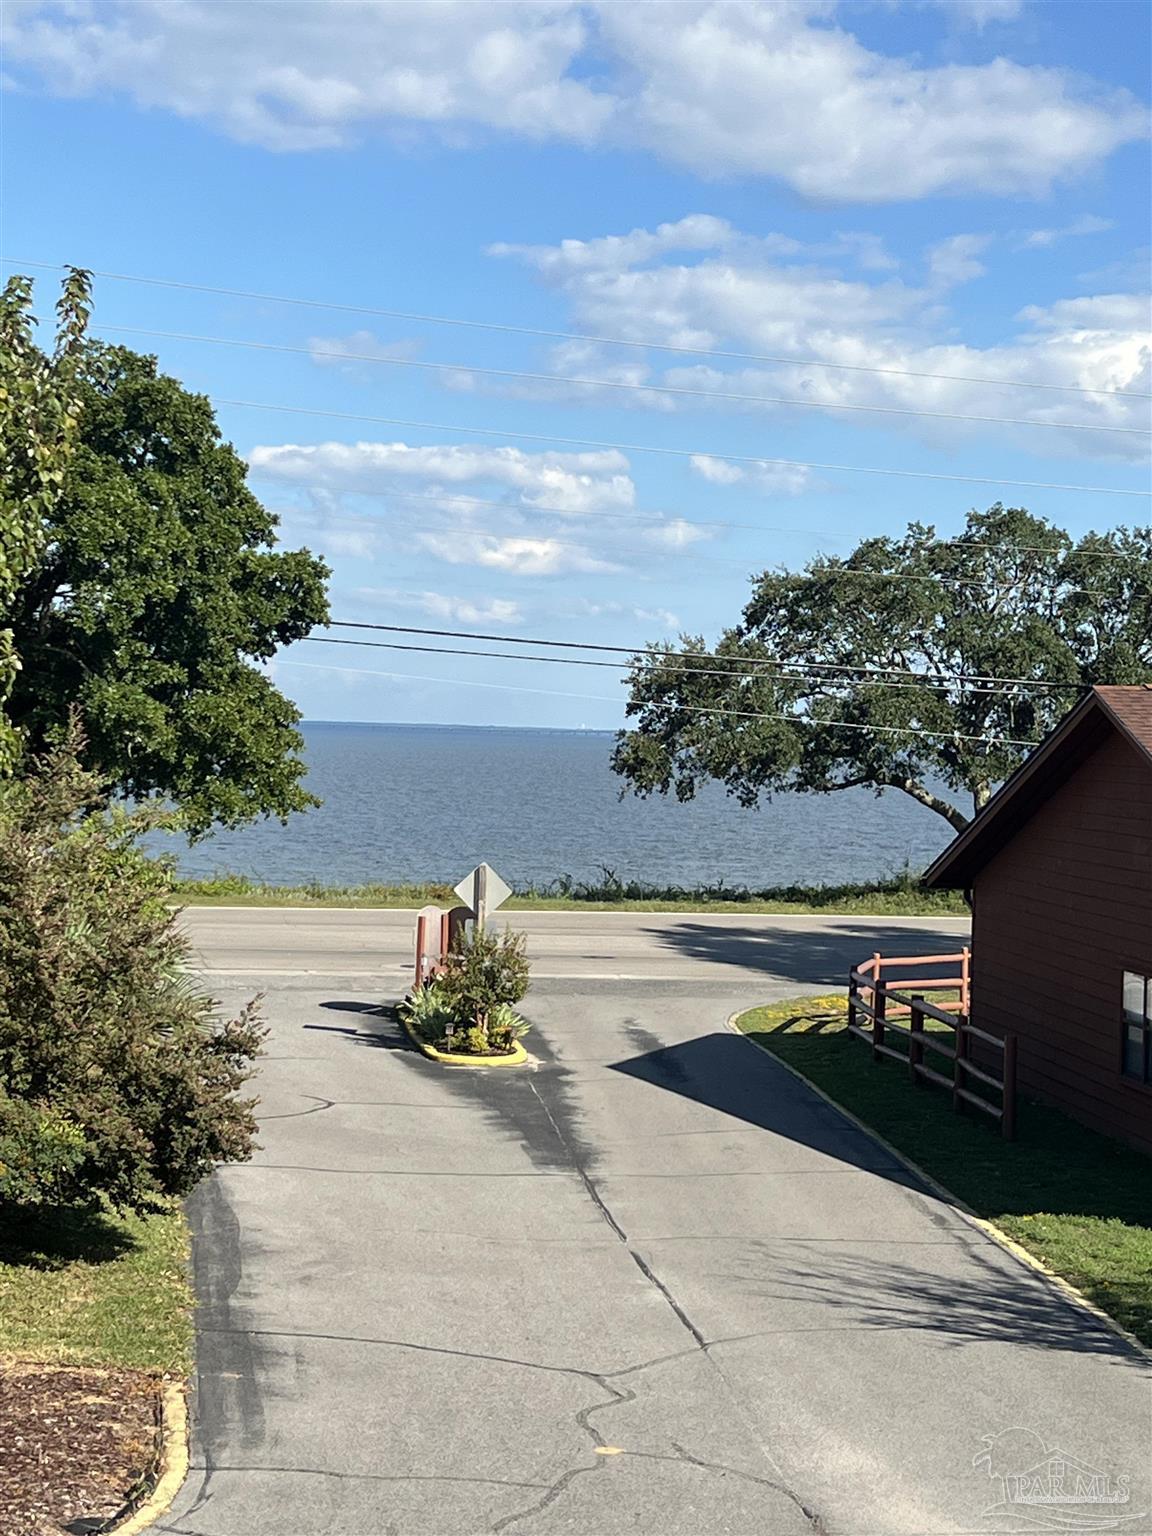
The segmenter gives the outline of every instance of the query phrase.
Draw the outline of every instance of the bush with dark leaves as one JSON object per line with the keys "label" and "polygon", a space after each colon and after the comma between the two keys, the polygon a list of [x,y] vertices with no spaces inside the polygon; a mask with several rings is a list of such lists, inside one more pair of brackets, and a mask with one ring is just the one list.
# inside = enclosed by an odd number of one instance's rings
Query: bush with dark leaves
{"label": "bush with dark leaves", "polygon": [[32,766],[25,776],[0,783],[0,1202],[11,1206],[82,1203],[102,1197],[121,1209],[147,1210],[157,1197],[186,1194],[217,1162],[247,1159],[255,1133],[254,1100],[238,1097],[264,1038],[256,1000],[229,1022],[215,1019],[216,1002],[202,991],[189,972],[189,945],[167,903],[168,871],[140,848],[140,837],[166,819],[153,808],[108,808],[105,786],[79,766],[76,731],[68,742]]}

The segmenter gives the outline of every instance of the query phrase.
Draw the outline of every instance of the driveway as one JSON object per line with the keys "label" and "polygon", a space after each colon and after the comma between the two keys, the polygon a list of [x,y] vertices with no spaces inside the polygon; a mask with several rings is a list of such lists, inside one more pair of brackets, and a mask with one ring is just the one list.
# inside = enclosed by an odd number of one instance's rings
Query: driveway
{"label": "driveway", "polygon": [[[231,1002],[265,981],[273,1035],[261,1073],[262,1148],[251,1164],[221,1171],[194,1196],[199,1364],[193,1473],[160,1530],[206,1536],[459,1536],[506,1531],[543,1536],[906,1535],[1055,1529],[1042,1508],[985,1515],[1003,1493],[999,1472],[1024,1471],[1053,1447],[1106,1477],[1131,1479],[1124,1530],[1149,1532],[1152,1395],[1145,1361],[908,1176],[884,1151],[724,1024],[737,1006],[825,984],[837,943],[893,948],[872,929],[836,935],[815,924],[809,959],[797,927],[752,922],[753,968],[689,952],[699,936],[651,945],[704,971],[640,982],[553,975],[530,994],[532,1067],[515,1071],[444,1071],[410,1051],[372,1004],[399,989],[390,963],[320,978],[298,963],[262,977],[227,974],[244,939],[237,918],[228,944],[200,947]],[[586,949],[621,973],[641,957],[613,952],[603,923],[589,924]],[[919,923],[901,931],[910,951],[948,947],[955,931]],[[283,955],[310,958],[302,933]],[[654,932],[684,921],[646,917]]]}

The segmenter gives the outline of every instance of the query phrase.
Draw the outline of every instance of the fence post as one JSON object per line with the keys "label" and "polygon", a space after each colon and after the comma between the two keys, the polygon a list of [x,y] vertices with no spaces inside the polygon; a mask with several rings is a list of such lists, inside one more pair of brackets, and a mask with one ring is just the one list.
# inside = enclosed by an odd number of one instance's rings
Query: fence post
{"label": "fence post", "polygon": [[1016,1050],[1017,1042],[1015,1034],[1006,1034],[1004,1038],[1001,1129],[1004,1139],[1013,1140],[1015,1136],[1016,1108]]}
{"label": "fence post", "polygon": [[858,994],[858,983],[856,979],[856,968],[852,967],[849,972],[848,985],[847,1016],[847,1024],[850,1032],[856,1025],[857,1017],[856,999]]}
{"label": "fence post", "polygon": [[914,994],[911,1002],[910,1035],[908,1046],[909,1077],[915,1087],[919,1082],[918,1070],[923,1058],[923,1047],[922,1036],[924,1028],[923,997],[918,994]]}
{"label": "fence post", "polygon": [[413,990],[419,990],[424,983],[424,960],[426,937],[426,918],[422,912],[417,918],[416,933],[416,947]]}
{"label": "fence post", "polygon": [[955,1042],[955,1048],[953,1092],[953,1108],[955,1113],[963,1113],[964,1103],[959,1090],[967,1084],[961,1064],[967,1060],[969,1055],[969,1038],[966,1027],[967,1019],[962,1016],[957,1023]]}
{"label": "fence post", "polygon": [[961,982],[961,1012],[966,1019],[970,1018],[970,990],[971,952],[969,947],[965,946],[962,951]]}
{"label": "fence post", "polygon": [[874,1062],[880,1062],[882,1054],[880,1048],[884,1045],[885,1031],[884,1023],[886,1014],[886,982],[877,978],[873,991],[873,1000],[874,1014],[872,1034],[872,1054]]}

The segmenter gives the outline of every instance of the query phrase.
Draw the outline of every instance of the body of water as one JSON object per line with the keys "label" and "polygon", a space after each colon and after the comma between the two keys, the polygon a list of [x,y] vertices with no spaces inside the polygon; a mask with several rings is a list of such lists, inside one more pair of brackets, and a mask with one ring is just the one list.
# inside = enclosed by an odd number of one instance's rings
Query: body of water
{"label": "body of water", "polygon": [[690,886],[719,882],[755,887],[864,881],[893,873],[906,862],[921,869],[942,849],[952,835],[943,820],[897,791],[849,790],[829,795],[782,795],[749,812],[711,783],[692,801],[619,799],[620,780],[609,769],[612,733],[408,725],[309,723],[304,726],[309,789],[323,801],[321,808],[291,818],[286,827],[274,821],[215,835],[192,847],[177,845],[181,873],[202,877],[228,871],[276,884],[455,881],[484,859],[512,884],[544,883],[563,873],[592,880],[605,865],[624,879]]}

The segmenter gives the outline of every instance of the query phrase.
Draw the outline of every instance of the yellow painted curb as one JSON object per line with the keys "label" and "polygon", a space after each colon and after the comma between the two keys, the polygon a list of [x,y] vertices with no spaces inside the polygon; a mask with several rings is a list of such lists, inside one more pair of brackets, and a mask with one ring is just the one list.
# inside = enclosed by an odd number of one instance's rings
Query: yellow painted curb
{"label": "yellow painted curb", "polygon": [[109,1536],[133,1536],[149,1527],[168,1510],[184,1482],[189,1468],[189,1421],[183,1381],[167,1381],[164,1386],[161,1402],[161,1441],[154,1480],[149,1495],[119,1522],[102,1528]]}
{"label": "yellow painted curb", "polygon": [[512,1052],[493,1055],[467,1054],[442,1052],[419,1037],[405,1017],[401,1013],[400,1022],[409,1039],[423,1055],[441,1065],[455,1067],[515,1066],[525,1063],[529,1060],[528,1054],[519,1041],[515,1041]]}
{"label": "yellow painted curb", "polygon": [[809,1080],[797,1069],[763,1046],[738,1027],[737,1020],[754,1009],[743,1009],[727,1018],[727,1027],[773,1061],[880,1146],[928,1187],[931,1191],[954,1207],[966,1221],[990,1238],[1019,1262],[1042,1275],[1062,1293],[1066,1299],[1087,1312],[1107,1330],[1123,1340],[1147,1360],[1152,1361],[1152,1350],[1080,1291],[992,1222],[978,1215],[973,1209],[870,1126]]}

